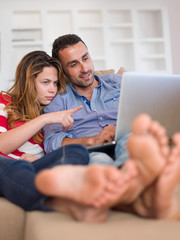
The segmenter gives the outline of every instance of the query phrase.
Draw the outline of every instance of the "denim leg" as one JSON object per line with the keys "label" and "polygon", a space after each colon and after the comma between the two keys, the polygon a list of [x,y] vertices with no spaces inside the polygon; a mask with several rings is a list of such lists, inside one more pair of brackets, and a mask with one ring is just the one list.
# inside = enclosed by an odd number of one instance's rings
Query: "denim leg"
{"label": "denim leg", "polygon": [[0,157],[0,195],[5,197],[12,202],[26,210],[46,210],[45,205],[44,207],[44,202],[47,197],[38,192],[35,186],[34,181],[36,174],[43,169],[50,168],[54,166],[62,164],[87,165],[89,162],[89,154],[85,147],[75,144],[73,145],[69,145],[59,149],[58,150],[46,155],[40,159],[32,163],[22,160],[16,160],[1,156]]}
{"label": "denim leg", "polygon": [[34,166],[37,172],[41,171],[43,169],[47,168],[51,168],[57,165],[62,165],[60,164],[66,165],[64,164],[81,165],[88,165],[89,161],[89,153],[87,149],[82,145],[78,144],[70,144],[72,145],[67,145],[56,150],[52,152],[47,154],[41,158],[31,164],[35,165]]}
{"label": "denim leg", "polygon": [[114,165],[114,160],[107,154],[103,152],[92,152],[88,155],[90,156],[89,164],[99,164],[110,165]]}
{"label": "denim leg", "polygon": [[112,165],[116,167],[121,167],[125,162],[128,158],[129,156],[126,145],[127,145],[127,141],[130,135],[131,134],[127,134],[127,135],[123,137],[116,143],[115,150],[115,160],[112,159],[108,154],[101,152],[92,152],[88,155],[90,155],[90,159],[89,163],[92,164],[101,164]]}
{"label": "denim leg", "polygon": [[118,141],[115,148],[115,160],[114,165],[118,167],[121,167],[129,157],[129,154],[127,150],[127,141],[129,137],[132,134],[127,134]]}
{"label": "denim leg", "polygon": [[5,197],[12,202],[26,210],[35,210],[37,209],[42,210],[46,210],[44,206],[44,202],[47,197],[38,192],[34,184],[34,181],[36,174],[35,170],[32,164],[26,161],[22,160],[16,160],[0,156],[0,195]]}

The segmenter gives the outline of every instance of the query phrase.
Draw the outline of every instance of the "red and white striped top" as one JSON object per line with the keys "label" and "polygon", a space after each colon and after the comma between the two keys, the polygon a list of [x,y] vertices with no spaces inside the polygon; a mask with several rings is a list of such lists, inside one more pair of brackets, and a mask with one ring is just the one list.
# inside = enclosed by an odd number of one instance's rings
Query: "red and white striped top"
{"label": "red and white striped top", "polygon": [[[0,155],[6,156],[9,157],[16,159],[19,159],[21,155],[25,153],[34,155],[38,158],[39,158],[45,155],[44,154],[43,144],[39,144],[35,142],[34,142],[33,138],[31,138],[21,146],[19,148],[7,155],[5,155],[2,153],[0,153]],[[7,111],[4,109],[7,103],[7,101],[3,98],[1,94],[0,95],[0,134],[7,131],[11,129],[7,122]],[[17,127],[25,123],[21,121],[15,124],[15,127]],[[12,99],[9,97],[8,95],[9,99]]]}

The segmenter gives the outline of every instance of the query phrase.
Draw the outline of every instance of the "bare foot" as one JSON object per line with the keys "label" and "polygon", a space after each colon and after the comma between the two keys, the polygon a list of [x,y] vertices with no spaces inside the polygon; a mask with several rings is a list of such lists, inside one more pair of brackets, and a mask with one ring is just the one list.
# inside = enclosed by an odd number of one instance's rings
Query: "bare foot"
{"label": "bare foot", "polygon": [[64,166],[60,165],[62,166],[57,166],[51,169],[47,169],[40,172],[35,179],[35,183],[38,190],[44,194],[50,196],[64,198],[74,201],[77,203],[83,204],[96,207],[101,207],[112,201],[114,199],[121,194],[123,195],[124,189],[120,187],[124,185],[132,177],[134,173],[125,174],[118,169],[112,166],[99,165],[81,166],[75,166],[69,165]]}
{"label": "bare foot", "polygon": [[140,135],[149,134],[156,139],[160,147],[160,150],[163,156],[166,158],[169,153],[170,149],[169,151],[168,142],[169,142],[167,137],[165,128],[158,123],[157,121],[153,121],[147,114],[141,114],[135,119],[132,125],[132,132],[137,135]]}
{"label": "bare foot", "polygon": [[46,204],[47,209],[55,210],[56,211],[67,214],[74,218],[74,219],[78,221],[91,223],[100,222],[105,222],[107,219],[108,209],[106,208],[95,208],[91,206],[86,206],[82,204],[77,203],[71,200],[60,198],[54,197],[56,198],[51,198],[47,199]]}
{"label": "bare foot", "polygon": [[132,205],[135,213],[141,216],[153,218],[157,218],[171,220],[176,220],[180,219],[180,210],[177,198],[176,197],[176,190],[180,190],[179,188],[180,176],[180,134],[175,134],[174,139],[173,137],[174,146],[168,159],[167,163],[164,168],[162,172],[155,182],[147,189],[143,193]]}
{"label": "bare foot", "polygon": [[166,163],[168,154],[169,154],[168,141],[167,137],[166,137],[164,128],[156,122],[152,121],[148,115],[142,114],[135,119],[132,126],[132,134],[128,140],[127,147],[129,151],[131,161],[135,162],[139,172],[139,174],[128,183],[129,187],[120,202],[122,204],[128,204],[133,203],[138,196],[155,180],[162,170]]}
{"label": "bare foot", "polygon": [[162,173],[155,184],[154,188],[154,198],[153,200],[155,212],[156,217],[165,219],[174,220],[180,219],[180,211],[178,202],[176,196],[176,191],[179,186],[180,178],[180,141],[177,142],[177,135],[175,135],[174,138],[174,144],[175,144],[171,152],[171,154],[165,167]]}
{"label": "bare foot", "polygon": [[118,203],[124,201],[122,200],[127,198],[127,192],[129,191],[129,187],[133,181],[133,179],[137,177],[138,173],[138,170],[136,165],[134,161],[130,160],[128,160],[120,171],[121,171],[122,177],[124,179],[124,183],[116,190],[116,192],[110,194],[108,199],[106,199],[106,201],[104,205],[101,204],[100,206],[103,206],[107,208],[112,207],[114,207]]}

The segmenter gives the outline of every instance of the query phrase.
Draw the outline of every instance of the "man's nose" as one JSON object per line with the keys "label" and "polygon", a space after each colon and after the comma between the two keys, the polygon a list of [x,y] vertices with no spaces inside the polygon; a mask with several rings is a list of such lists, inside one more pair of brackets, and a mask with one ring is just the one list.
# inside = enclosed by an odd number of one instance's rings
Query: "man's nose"
{"label": "man's nose", "polygon": [[88,64],[82,63],[81,63],[81,72],[87,72],[87,68],[88,70],[87,65]]}

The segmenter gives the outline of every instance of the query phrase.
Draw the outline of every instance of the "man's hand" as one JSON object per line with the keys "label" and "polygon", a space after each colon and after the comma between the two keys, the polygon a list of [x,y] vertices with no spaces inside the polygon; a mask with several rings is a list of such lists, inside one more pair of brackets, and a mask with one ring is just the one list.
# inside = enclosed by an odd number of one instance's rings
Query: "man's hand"
{"label": "man's hand", "polygon": [[116,127],[113,125],[111,125],[106,127],[97,135],[92,137],[74,138],[69,138],[65,137],[62,142],[62,146],[64,146],[70,144],[81,144],[87,147],[90,146],[92,146],[100,144],[107,142],[110,142],[114,140],[115,135],[115,131]]}
{"label": "man's hand", "polygon": [[92,145],[97,145],[102,143],[109,142],[113,141],[115,137],[115,133],[116,127],[114,125],[110,125],[106,127],[105,127],[98,135],[94,137],[94,144]]}

